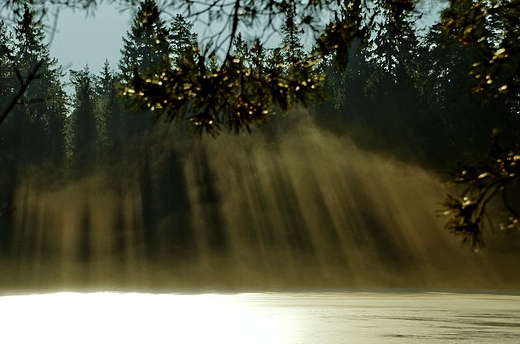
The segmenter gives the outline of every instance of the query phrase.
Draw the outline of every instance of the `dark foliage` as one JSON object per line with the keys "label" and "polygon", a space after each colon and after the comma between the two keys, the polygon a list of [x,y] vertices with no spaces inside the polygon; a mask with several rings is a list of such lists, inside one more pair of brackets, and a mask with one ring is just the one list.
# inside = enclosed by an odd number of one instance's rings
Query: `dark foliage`
{"label": "dark foliage", "polygon": [[506,210],[507,221],[500,224],[500,229],[509,230],[517,227],[520,222],[519,209],[515,208],[514,204],[517,200],[518,187],[515,183],[519,176],[520,170],[519,166],[520,158],[520,153],[517,146],[515,149],[503,147],[499,145],[497,136],[493,136],[491,150],[487,158],[476,164],[464,166],[458,169],[457,177],[451,182],[465,186],[463,191],[456,196],[448,195],[446,199],[442,204],[444,208],[444,215],[450,215],[451,217],[446,226],[449,231],[462,237],[463,244],[468,244],[472,249],[479,250],[483,245],[482,233],[483,227],[487,224],[492,228],[491,220],[487,211],[489,203],[497,196],[501,197],[502,203]]}

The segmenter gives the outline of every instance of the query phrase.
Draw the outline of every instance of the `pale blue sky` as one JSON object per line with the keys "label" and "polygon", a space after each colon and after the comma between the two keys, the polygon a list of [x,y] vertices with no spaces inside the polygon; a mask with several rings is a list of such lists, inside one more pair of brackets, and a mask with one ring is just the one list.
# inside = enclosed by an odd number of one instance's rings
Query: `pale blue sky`
{"label": "pale blue sky", "polygon": [[[120,6],[104,4],[99,6],[95,12],[87,15],[86,11],[79,11],[63,10],[59,13],[57,29],[50,45],[51,56],[56,57],[65,71],[83,69],[87,63],[92,73],[97,74],[101,71],[106,58],[115,71],[120,57],[120,50],[122,46],[122,39],[130,27],[136,8],[123,10]],[[422,10],[427,12],[438,12],[438,4]],[[430,24],[438,14],[429,16],[422,22]],[[204,26],[196,25],[200,34],[204,32]],[[49,39],[52,33],[47,32]],[[172,19],[165,16],[165,20]]]}
{"label": "pale blue sky", "polygon": [[106,58],[114,69],[119,61],[122,45],[122,38],[130,27],[133,14],[130,10],[122,12],[117,6],[101,5],[93,15],[88,15],[83,11],[76,11],[64,10],[59,13],[57,29],[50,46],[51,56],[56,57],[65,70],[71,69],[76,70],[83,69],[88,62],[91,72],[96,74],[100,72]]}

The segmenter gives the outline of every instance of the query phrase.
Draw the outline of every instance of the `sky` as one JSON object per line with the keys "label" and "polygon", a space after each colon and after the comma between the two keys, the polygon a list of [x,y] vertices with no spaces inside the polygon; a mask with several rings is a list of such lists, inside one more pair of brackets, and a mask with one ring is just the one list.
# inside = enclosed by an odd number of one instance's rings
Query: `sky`
{"label": "sky", "polygon": [[[120,57],[120,51],[123,45],[122,39],[130,28],[135,11],[114,5],[109,5],[105,3],[98,6],[95,12],[88,14],[84,11],[62,10],[59,14],[55,33],[47,32],[50,45],[51,56],[57,58],[64,71],[75,70],[81,70],[88,64],[90,71],[95,74],[99,74],[106,60],[108,60],[111,66],[115,71]],[[198,25],[193,29],[203,35],[204,30],[200,27],[196,30]],[[425,21],[429,24],[434,21],[430,17]],[[64,80],[68,82],[68,73]],[[68,91],[73,92],[69,85]]]}
{"label": "sky", "polygon": [[56,31],[53,38],[49,33],[51,56],[56,58],[65,71],[83,69],[87,63],[91,72],[98,74],[101,70],[107,58],[112,68],[116,68],[120,55],[120,50],[123,44],[122,39],[130,27],[133,15],[132,11],[122,11],[117,6],[99,5],[96,13],[88,15],[83,11],[64,10],[59,13]]}

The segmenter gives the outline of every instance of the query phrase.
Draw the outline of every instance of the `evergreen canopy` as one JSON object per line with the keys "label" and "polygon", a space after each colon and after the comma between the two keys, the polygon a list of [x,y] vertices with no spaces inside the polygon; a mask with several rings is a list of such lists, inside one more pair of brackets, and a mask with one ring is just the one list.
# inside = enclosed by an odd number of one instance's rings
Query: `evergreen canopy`
{"label": "evergreen canopy", "polygon": [[[340,1],[336,0],[289,1],[217,0],[205,3],[188,0],[162,2],[159,9],[154,1],[118,0],[107,0],[106,3],[127,6],[141,5],[141,14],[136,17],[143,29],[152,24],[162,12],[181,13],[187,21],[207,23],[209,33],[215,31],[215,22],[220,22],[217,32],[200,37],[199,46],[201,50],[196,59],[182,61],[176,68],[160,67],[148,74],[137,69],[126,92],[135,98],[135,105],[142,108],[152,108],[168,120],[188,120],[198,132],[218,133],[222,125],[233,131],[249,130],[251,124],[265,122],[272,111],[277,108],[284,109],[322,97],[319,77],[312,72],[313,67],[324,58],[332,57],[339,68],[346,68],[349,49],[355,40],[360,41],[360,48],[369,46],[376,37],[385,37],[388,44],[395,44],[407,33],[415,20],[439,6],[430,0],[414,1],[377,0],[371,2],[359,0]],[[442,29],[464,44],[474,44],[482,56],[471,65],[475,90],[511,95],[518,93],[520,66],[520,0],[496,0],[475,2],[470,0],[451,0],[442,14]],[[274,32],[291,41],[292,37],[288,30],[292,24],[315,37],[317,47],[307,56],[302,56],[296,61],[292,55],[290,63],[298,66],[291,75],[283,74],[279,65],[259,64],[254,72],[232,52],[238,33],[244,31],[260,49]],[[64,7],[94,11],[103,0],[6,0],[2,6],[4,16],[13,18],[23,10],[23,6],[29,4],[43,19],[56,9]],[[205,61],[221,55],[223,60],[210,72],[206,71]],[[223,86],[218,95],[213,94],[216,85]],[[229,104],[229,98],[241,100],[235,104]],[[163,37],[156,37],[159,42]]]}

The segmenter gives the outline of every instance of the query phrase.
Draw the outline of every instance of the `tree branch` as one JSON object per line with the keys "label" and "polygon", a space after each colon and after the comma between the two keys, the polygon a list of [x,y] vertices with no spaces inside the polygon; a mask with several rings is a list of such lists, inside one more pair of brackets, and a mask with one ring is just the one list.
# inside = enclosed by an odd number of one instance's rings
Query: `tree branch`
{"label": "tree branch", "polygon": [[27,77],[27,79],[21,82],[20,88],[15,96],[5,109],[0,115],[0,124],[6,119],[8,115],[13,109],[16,105],[21,103],[21,100],[24,94],[27,90],[30,84],[33,80],[37,78],[38,74],[37,74],[42,65],[43,65],[44,61],[42,60],[37,63],[33,68]]}

